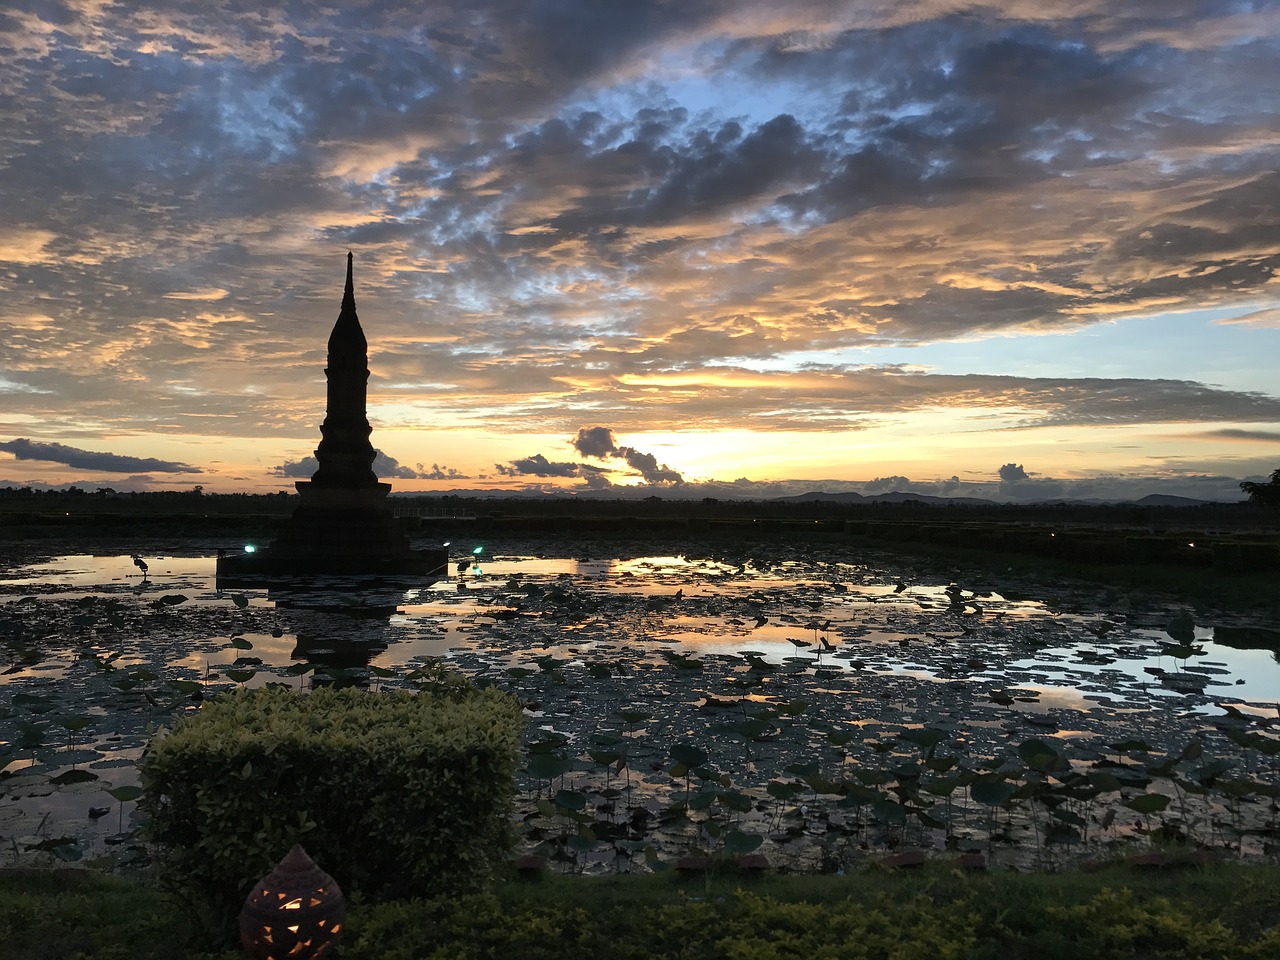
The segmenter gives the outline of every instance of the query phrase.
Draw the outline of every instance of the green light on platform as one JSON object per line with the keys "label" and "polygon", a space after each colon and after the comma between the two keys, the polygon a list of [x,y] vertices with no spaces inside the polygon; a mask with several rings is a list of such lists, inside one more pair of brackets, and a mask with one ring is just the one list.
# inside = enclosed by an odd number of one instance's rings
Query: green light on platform
{"label": "green light on platform", "polygon": [[246,544],[244,547],[244,552],[251,554],[256,552],[257,548],[254,544]]}

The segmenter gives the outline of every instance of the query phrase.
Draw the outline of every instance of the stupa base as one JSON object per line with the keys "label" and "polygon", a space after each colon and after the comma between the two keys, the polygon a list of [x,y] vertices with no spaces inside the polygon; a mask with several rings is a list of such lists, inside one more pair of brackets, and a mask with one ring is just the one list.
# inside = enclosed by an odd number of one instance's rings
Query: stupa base
{"label": "stupa base", "polygon": [[218,583],[260,584],[291,578],[323,576],[355,576],[363,579],[438,579],[448,575],[449,557],[444,547],[414,550],[387,503],[390,484],[378,482],[326,483],[302,480],[296,484],[302,502],[292,516],[289,524],[270,546],[249,552],[222,555],[217,560]]}
{"label": "stupa base", "polygon": [[408,551],[397,556],[381,557],[304,553],[291,549],[278,549],[274,546],[247,552],[222,555],[217,559],[216,578],[218,586],[256,586],[305,577],[328,576],[353,576],[372,581],[411,580],[419,584],[447,577],[449,570],[449,552],[443,548]]}

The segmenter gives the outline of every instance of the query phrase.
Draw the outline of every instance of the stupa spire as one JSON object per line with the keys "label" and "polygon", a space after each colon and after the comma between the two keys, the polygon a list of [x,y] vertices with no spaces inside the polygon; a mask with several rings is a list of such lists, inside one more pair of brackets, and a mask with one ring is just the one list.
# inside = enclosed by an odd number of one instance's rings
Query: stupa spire
{"label": "stupa spire", "polygon": [[370,441],[371,428],[366,416],[366,391],[369,374],[367,363],[367,343],[355,309],[353,277],[353,254],[349,251],[344,294],[341,309],[328,341],[328,363],[325,370],[327,385],[327,415],[321,427],[322,440],[315,453],[320,466],[312,477],[313,482],[343,484],[376,482],[376,476],[371,468],[375,453]]}
{"label": "stupa spire", "polygon": [[345,288],[342,304],[342,311],[355,311],[353,276],[353,253],[349,250],[347,260],[347,268]]}
{"label": "stupa spire", "polygon": [[328,341],[329,367],[358,365],[364,369],[367,378],[367,342],[359,321],[355,305],[353,275],[353,254],[349,251],[344,292],[340,312]]}

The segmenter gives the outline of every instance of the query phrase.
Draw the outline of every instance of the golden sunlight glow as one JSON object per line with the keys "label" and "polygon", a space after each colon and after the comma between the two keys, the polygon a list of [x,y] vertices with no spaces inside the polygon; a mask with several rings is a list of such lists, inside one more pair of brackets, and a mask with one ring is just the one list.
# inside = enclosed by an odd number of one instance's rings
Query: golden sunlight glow
{"label": "golden sunlight glow", "polygon": [[204,288],[190,291],[175,291],[162,295],[167,299],[202,301],[215,301],[223,299],[228,296],[229,291],[221,288]]}
{"label": "golden sunlight glow", "polygon": [[44,262],[52,257],[46,251],[47,246],[57,238],[57,234],[47,230],[11,230],[0,234],[0,262],[24,264],[34,264]]}

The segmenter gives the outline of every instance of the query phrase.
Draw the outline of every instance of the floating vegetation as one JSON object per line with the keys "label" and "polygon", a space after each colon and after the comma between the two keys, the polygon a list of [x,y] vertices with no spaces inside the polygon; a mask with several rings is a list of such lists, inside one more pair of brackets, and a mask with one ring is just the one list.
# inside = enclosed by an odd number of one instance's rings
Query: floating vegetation
{"label": "floating vegetation", "polygon": [[690,552],[580,561],[572,544],[542,545],[493,557],[480,572],[432,585],[355,584],[336,578],[265,591],[217,591],[210,557],[149,557],[144,579],[125,544],[110,557],[64,557],[12,567],[0,577],[0,832],[9,858],[143,857],[128,825],[138,788],[133,765],[153,731],[226,689],[267,684],[439,689],[454,672],[516,692],[528,718],[519,825],[525,846],[568,871],[660,870],[686,856],[716,859],[756,855],[796,870],[842,870],[904,850],[982,852],[988,861],[1043,870],[1156,845],[1249,858],[1274,857],[1279,848],[1280,680],[1272,628],[1241,615],[1206,618],[1157,597],[1145,602],[1061,582],[953,583],[951,575],[823,552],[822,558],[784,557],[779,543],[701,560]]}

